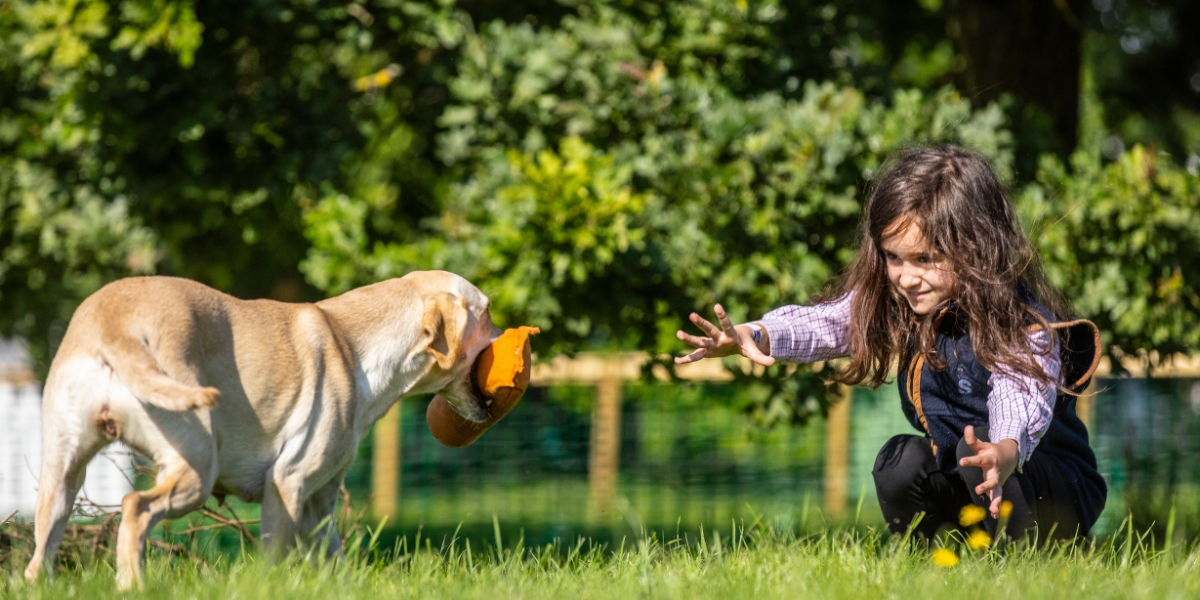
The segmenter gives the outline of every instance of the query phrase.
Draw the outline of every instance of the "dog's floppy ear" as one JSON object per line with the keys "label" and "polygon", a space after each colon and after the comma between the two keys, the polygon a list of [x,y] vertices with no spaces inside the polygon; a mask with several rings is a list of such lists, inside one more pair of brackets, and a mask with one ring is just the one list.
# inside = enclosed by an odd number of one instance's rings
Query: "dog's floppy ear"
{"label": "dog's floppy ear", "polygon": [[451,369],[459,357],[460,345],[468,320],[468,313],[465,299],[461,296],[447,292],[438,292],[424,298],[424,312],[422,322],[422,337],[424,344],[433,355],[441,368],[447,370]]}

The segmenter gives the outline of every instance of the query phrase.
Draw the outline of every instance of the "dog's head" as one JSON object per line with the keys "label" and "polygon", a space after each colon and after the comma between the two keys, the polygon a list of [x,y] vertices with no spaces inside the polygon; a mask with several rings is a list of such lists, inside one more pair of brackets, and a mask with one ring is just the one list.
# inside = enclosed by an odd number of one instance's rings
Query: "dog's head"
{"label": "dog's head", "polygon": [[490,301],[480,290],[459,276],[443,272],[426,272],[445,280],[440,285],[425,287],[428,291],[423,297],[423,310],[418,348],[429,355],[429,368],[425,380],[431,390],[443,396],[457,413],[469,421],[484,422],[488,416],[485,401],[480,395],[473,374],[476,357],[502,333],[491,321],[489,310]]}

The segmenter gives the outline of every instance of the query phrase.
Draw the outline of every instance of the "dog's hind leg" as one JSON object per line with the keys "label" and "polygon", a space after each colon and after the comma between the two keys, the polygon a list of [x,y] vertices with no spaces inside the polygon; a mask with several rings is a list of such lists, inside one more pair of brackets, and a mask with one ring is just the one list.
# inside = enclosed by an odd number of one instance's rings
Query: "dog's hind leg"
{"label": "dog's hind leg", "polygon": [[299,525],[299,533],[304,536],[316,547],[324,550],[325,557],[337,557],[342,555],[342,545],[335,522],[335,511],[338,497],[343,479],[343,474],[339,474],[326,484],[305,501]]}
{"label": "dog's hind leg", "polygon": [[199,465],[205,472],[198,471],[191,462],[177,456],[174,460],[160,462],[156,485],[148,491],[128,493],[122,500],[122,521],[118,530],[117,551],[117,585],[120,590],[128,590],[136,585],[139,589],[143,586],[142,569],[143,551],[148,533],[160,520],[184,515],[202,505],[210,494],[215,479],[214,470],[208,465]]}
{"label": "dog's hind leg", "polygon": [[28,580],[36,579],[45,566],[48,576],[53,569],[54,560],[77,495],[85,480],[87,463],[109,441],[101,436],[84,434],[79,440],[60,437],[55,425],[44,427],[42,471],[39,478],[38,497],[35,515],[35,551],[24,573]]}

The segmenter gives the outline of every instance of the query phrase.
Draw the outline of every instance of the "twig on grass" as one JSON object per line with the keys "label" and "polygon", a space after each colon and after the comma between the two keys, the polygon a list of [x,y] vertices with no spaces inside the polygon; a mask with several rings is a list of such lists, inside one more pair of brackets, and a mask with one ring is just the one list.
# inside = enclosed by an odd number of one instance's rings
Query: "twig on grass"
{"label": "twig on grass", "polygon": [[[231,514],[232,518],[227,517],[216,510],[211,509],[203,505],[200,509],[201,513],[210,519],[217,521],[217,525],[207,526],[197,526],[206,529],[215,529],[229,527],[237,529],[253,545],[258,546],[258,540],[255,536],[251,534],[246,525],[251,524],[260,523],[262,519],[246,520],[239,519],[231,507],[225,507]],[[193,528],[179,533],[189,533],[200,529]]]}
{"label": "twig on grass", "polygon": [[343,541],[347,542],[362,534],[362,527],[368,506],[364,504],[356,516],[352,506],[350,494],[343,483],[340,487],[339,492],[341,499],[341,505],[336,514],[335,525],[341,533],[340,537]]}
{"label": "twig on grass", "polygon": [[147,541],[150,546],[163,549],[167,551],[173,556],[184,558],[189,558],[193,560],[199,565],[205,567],[209,567],[208,563],[199,556],[193,553],[181,544],[173,544],[155,539],[148,539]]}
{"label": "twig on grass", "polygon": [[[81,494],[74,509],[74,515],[90,520],[84,523],[70,523],[63,535],[56,562],[65,565],[82,565],[97,561],[111,561],[115,550],[117,533],[121,520],[121,514],[118,507],[101,505]],[[246,527],[261,520],[241,520],[230,507],[225,507],[229,515],[203,506],[199,511],[202,516],[216,522],[208,524],[195,524],[190,522],[187,529],[174,532],[164,525],[162,532],[164,539],[147,539],[150,547],[168,552],[173,556],[190,557],[201,565],[208,566],[196,550],[189,547],[185,538],[182,544],[172,542],[174,536],[188,536],[197,532],[225,528],[234,529],[256,546],[259,540]],[[34,550],[34,528],[32,523],[17,519],[15,511],[0,521],[4,531],[0,534],[0,567],[26,563]]]}

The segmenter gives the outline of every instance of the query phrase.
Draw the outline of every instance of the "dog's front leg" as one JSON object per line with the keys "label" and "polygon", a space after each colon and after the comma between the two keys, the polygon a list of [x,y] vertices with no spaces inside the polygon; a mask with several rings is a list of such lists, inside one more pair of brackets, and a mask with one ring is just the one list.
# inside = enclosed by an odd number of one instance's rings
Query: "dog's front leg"
{"label": "dog's front leg", "polygon": [[340,557],[342,553],[342,545],[336,525],[335,518],[337,502],[344,473],[340,473],[306,500],[300,524],[300,532],[314,547],[324,550],[325,558]]}
{"label": "dog's front leg", "polygon": [[261,534],[264,546],[270,556],[277,558],[286,554],[295,544],[298,538],[300,517],[303,509],[302,486],[293,485],[285,478],[276,477],[274,468],[269,471],[262,502]]}
{"label": "dog's front leg", "polygon": [[262,533],[264,542],[269,552],[277,557],[286,554],[298,543],[313,544],[326,549],[325,556],[340,555],[342,547],[334,521],[334,511],[343,474],[339,473],[306,498],[305,490],[311,488],[295,478],[273,478],[264,495],[262,506]]}

